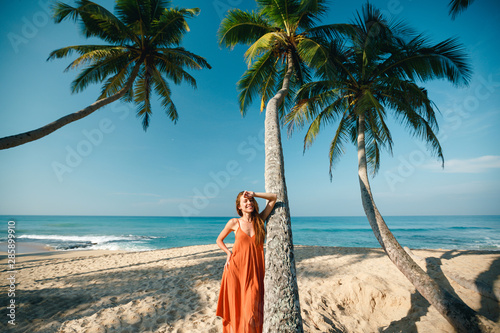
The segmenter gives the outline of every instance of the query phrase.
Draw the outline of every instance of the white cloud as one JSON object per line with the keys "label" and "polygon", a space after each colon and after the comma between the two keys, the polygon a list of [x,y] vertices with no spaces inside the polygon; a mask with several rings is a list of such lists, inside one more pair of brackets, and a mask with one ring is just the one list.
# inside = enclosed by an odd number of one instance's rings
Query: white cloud
{"label": "white cloud", "polygon": [[491,155],[487,155],[476,158],[468,159],[459,159],[445,160],[445,165],[443,170],[441,167],[441,163],[434,163],[428,164],[423,166],[424,168],[438,172],[453,173],[482,173],[487,171],[491,169],[496,169],[500,168],[500,156]]}
{"label": "white cloud", "polygon": [[443,200],[439,198],[442,198],[443,196],[452,197],[464,197],[468,198],[477,197],[481,194],[485,195],[485,193],[493,193],[497,192],[497,184],[487,181],[471,181],[473,182],[457,183],[450,183],[434,186],[432,189],[432,193],[435,200]]}

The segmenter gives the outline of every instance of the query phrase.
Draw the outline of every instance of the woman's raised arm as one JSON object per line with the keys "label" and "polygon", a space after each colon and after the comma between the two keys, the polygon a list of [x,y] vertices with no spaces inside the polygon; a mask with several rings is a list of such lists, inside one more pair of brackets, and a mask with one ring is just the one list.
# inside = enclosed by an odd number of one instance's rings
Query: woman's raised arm
{"label": "woman's raised arm", "polygon": [[250,191],[245,191],[244,195],[248,195],[250,197],[256,197],[266,199],[267,201],[266,207],[264,208],[260,214],[260,216],[264,221],[267,218],[273,209],[275,205],[277,199],[277,195],[274,193],[258,193]]}

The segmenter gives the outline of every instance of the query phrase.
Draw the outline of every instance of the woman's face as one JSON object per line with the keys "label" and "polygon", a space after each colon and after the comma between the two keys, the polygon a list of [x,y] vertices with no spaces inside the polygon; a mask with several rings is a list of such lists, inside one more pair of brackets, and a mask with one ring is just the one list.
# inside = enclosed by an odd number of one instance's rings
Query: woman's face
{"label": "woman's face", "polygon": [[253,212],[254,208],[254,204],[252,199],[247,198],[243,196],[241,196],[240,200],[239,209],[243,212],[249,213]]}

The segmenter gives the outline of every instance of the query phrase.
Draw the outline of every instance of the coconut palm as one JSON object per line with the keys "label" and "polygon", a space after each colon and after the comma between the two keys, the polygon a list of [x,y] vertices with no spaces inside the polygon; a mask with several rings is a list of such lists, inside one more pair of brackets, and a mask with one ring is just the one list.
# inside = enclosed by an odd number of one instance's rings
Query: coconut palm
{"label": "coconut palm", "polygon": [[345,40],[332,41],[328,49],[328,60],[317,72],[319,80],[305,84],[297,94],[297,104],[287,116],[289,130],[309,124],[304,141],[304,150],[311,145],[323,126],[334,123],[338,125],[329,149],[330,165],[330,177],[332,177],[332,169],[344,152],[345,144],[352,143],[358,146],[358,175],[364,211],[377,239],[389,257],[398,268],[413,284],[420,294],[426,298],[459,332],[477,332],[479,323],[474,311],[461,301],[439,286],[417,265],[396,240],[386,224],[374,201],[368,177],[368,167],[374,175],[380,166],[380,149],[387,148],[390,152],[394,143],[386,120],[391,115],[409,130],[413,135],[426,141],[431,151],[444,162],[442,149],[436,135],[438,126],[435,115],[436,107],[429,98],[426,90],[416,82],[434,79],[445,79],[456,85],[467,85],[471,76],[471,71],[462,47],[454,38],[432,45],[425,36],[417,34],[401,22],[389,24],[374,6],[366,4],[352,26],[352,32],[347,31]]}
{"label": "coconut palm", "polygon": [[338,28],[334,25],[324,26],[315,26],[326,9],[324,0],[257,0],[257,10],[249,12],[236,9],[229,11],[222,22],[218,33],[220,44],[231,48],[238,44],[250,45],[245,55],[249,67],[238,83],[240,111],[244,115],[253,101],[258,98],[260,102],[260,110],[266,109],[265,118],[265,191],[277,193],[278,201],[273,212],[268,219],[267,224],[265,294],[264,299],[264,332],[303,332],[298,295],[290,216],[284,170],[284,165],[280,129],[280,120],[290,98],[301,84],[309,79],[309,70],[307,66],[324,62],[325,60],[321,42]]}
{"label": "coconut palm", "polygon": [[449,15],[451,15],[453,20],[462,12],[470,6],[474,1],[475,0],[451,0],[449,4],[450,9],[449,11]]}
{"label": "coconut palm", "polygon": [[184,69],[194,69],[211,68],[205,59],[180,47],[183,36],[189,29],[186,19],[191,18],[199,13],[199,9],[170,8],[170,1],[160,0],[146,0],[138,2],[134,0],[117,0],[115,7],[116,16],[101,6],[88,0],[76,0],[76,7],[60,2],[54,6],[54,17],[57,24],[67,19],[81,23],[82,34],[86,37],[97,37],[108,44],[102,45],[83,45],[69,46],[53,51],[48,59],[64,58],[75,53],[79,55],[66,69],[84,68],[72,83],[72,92],[80,92],[91,84],[104,82],[101,94],[96,102],[81,110],[63,117],[38,129],[0,139],[0,149],[11,148],[41,138],[66,125],[89,115],[98,109],[121,98],[126,101],[137,104],[137,114],[141,119],[145,131],[149,125],[151,114],[151,97],[153,93],[157,94],[169,118],[175,122],[178,118],[178,112],[172,100],[168,80],[178,84],[184,81],[196,88],[196,80]]}

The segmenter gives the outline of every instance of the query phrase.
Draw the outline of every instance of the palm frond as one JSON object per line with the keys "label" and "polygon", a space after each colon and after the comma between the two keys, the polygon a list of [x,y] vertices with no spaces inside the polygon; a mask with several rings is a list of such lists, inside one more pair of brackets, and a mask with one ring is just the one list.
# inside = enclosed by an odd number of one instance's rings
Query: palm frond
{"label": "palm frond", "polygon": [[328,9],[327,5],[328,1],[324,0],[302,0],[299,7],[297,11],[298,22],[295,30],[307,30],[313,28],[316,24],[320,23],[321,20],[325,15]]}
{"label": "palm frond", "polygon": [[387,100],[390,104],[394,112],[395,119],[399,121],[403,125],[416,137],[421,139],[428,143],[430,149],[433,154],[442,159],[444,164],[442,149],[435,133],[438,129],[437,123],[435,117],[435,113],[432,107],[432,103],[427,97],[423,89],[416,87],[414,91],[418,89],[421,93],[420,97],[417,93],[412,92],[412,97],[404,99],[404,95],[408,95],[408,91],[401,91],[400,94],[394,93]]}
{"label": "palm frond", "polygon": [[145,34],[146,30],[146,26],[151,20],[151,2],[148,0],[139,1],[131,0],[121,0],[116,2],[115,10],[119,19],[134,30],[139,28],[139,31],[134,31],[139,34],[140,34],[141,25]]}
{"label": "palm frond", "polygon": [[116,43],[122,43],[128,40],[134,40],[135,36],[131,32],[129,28],[115,16],[105,8],[93,2],[86,0],[80,0],[76,1],[79,7],[70,9],[70,6],[58,5],[55,9],[55,15],[56,23],[60,22],[64,19],[69,18],[75,20],[78,16],[81,20],[81,33],[88,38],[91,37],[97,37],[106,41]]}
{"label": "palm frond", "polygon": [[152,67],[145,64],[144,68],[145,68],[136,82],[134,92],[134,102],[138,105],[137,116],[138,118],[142,118],[142,124],[145,132],[149,126],[150,118],[152,113],[151,106],[151,99],[150,101],[151,93],[151,70],[146,70]]}
{"label": "palm frond", "polygon": [[391,134],[384,119],[385,115],[384,109],[373,109],[372,112],[365,112],[365,147],[368,166],[371,172],[372,176],[376,175],[380,166],[380,148],[387,148],[392,155],[392,145],[393,143]]}
{"label": "palm frond", "polygon": [[59,23],[66,19],[67,19],[71,20],[75,22],[78,20],[79,14],[78,8],[76,8],[65,3],[58,1],[54,3],[53,10],[53,16],[56,23]]}
{"label": "palm frond", "polygon": [[172,80],[176,84],[180,84],[183,80],[192,86],[192,87],[196,88],[196,81],[193,76],[183,69],[182,66],[175,61],[175,55],[172,59],[172,54],[167,53],[158,55],[154,58],[154,62],[157,67],[168,79]]}
{"label": "palm frond", "polygon": [[372,176],[376,175],[380,167],[380,150],[378,141],[372,138],[369,138],[366,142],[366,159],[369,172]]}
{"label": "palm frond", "polygon": [[109,76],[117,73],[122,70],[121,66],[125,63],[129,63],[133,60],[139,60],[136,58],[131,58],[129,54],[125,53],[120,53],[122,54],[117,54],[112,57],[105,58],[98,60],[94,62],[88,66],[81,72],[77,76],[71,85],[72,92],[77,93],[82,91],[91,84],[102,82],[104,80]]}
{"label": "palm frond", "polygon": [[116,49],[121,48],[123,51],[124,47],[112,45],[76,45],[72,46],[65,47],[52,51],[47,59],[48,60],[63,58],[71,55],[75,53],[82,55],[87,54],[85,53],[101,50],[106,51],[104,50]]}
{"label": "palm frond", "polygon": [[337,81],[346,83],[350,86],[358,86],[359,84],[355,74],[357,69],[356,65],[353,66],[353,58],[357,55],[352,49],[346,48],[342,41],[332,41],[327,48],[327,53],[328,61],[320,66],[317,70],[318,75],[320,76],[322,80],[328,79],[335,83]]}
{"label": "palm frond", "polygon": [[428,63],[431,68],[435,78],[441,78],[446,79],[456,85],[468,85],[471,79],[472,73],[471,67],[468,64],[468,58],[463,51],[465,50],[464,46],[460,44],[457,38],[451,38],[439,43],[432,47],[425,49],[421,52],[422,56],[428,59]]}
{"label": "palm frond", "polygon": [[263,112],[265,108],[267,103],[272,97],[275,93],[277,89],[276,84],[277,75],[268,75],[267,79],[262,83],[260,93],[261,99],[260,112]]}
{"label": "palm frond", "polygon": [[448,6],[450,7],[449,11],[449,15],[451,15],[453,21],[461,12],[462,12],[466,10],[474,1],[475,0],[451,0]]}
{"label": "palm frond", "polygon": [[410,130],[411,134],[416,137],[423,140],[427,144],[427,148],[437,157],[441,159],[443,166],[444,164],[444,158],[442,148],[436,135],[431,127],[427,121],[422,117],[416,113],[404,113],[400,115],[401,121],[406,128]]}
{"label": "palm frond", "polygon": [[154,86],[155,90],[160,97],[162,107],[164,108],[167,115],[175,124],[178,119],[178,113],[176,108],[171,98],[171,91],[167,82],[161,75],[160,70],[159,72],[154,66],[152,69],[152,79]]}
{"label": "palm frond", "polygon": [[177,47],[175,48],[157,48],[155,52],[154,51],[154,56],[163,56],[167,57],[171,61],[175,61],[179,66],[197,70],[206,68],[211,69],[210,65],[205,58],[188,51],[182,47]]}
{"label": "palm frond", "polygon": [[416,34],[414,30],[401,21],[389,22],[380,11],[367,3],[352,24],[340,28],[335,34],[344,36],[345,42],[330,40],[334,35],[333,28],[313,28],[313,33],[303,34],[304,50],[298,47],[302,59],[310,58],[312,63],[319,63],[313,44],[308,38],[314,41],[316,37],[330,42],[324,48],[316,47],[326,51],[327,60],[315,68],[318,81],[305,84],[297,93],[295,106],[286,118],[289,133],[295,128],[310,124],[304,139],[305,150],[314,141],[322,126],[336,122],[341,114],[334,138],[330,146],[330,176],[332,176],[332,169],[339,157],[343,154],[345,142],[357,143],[358,131],[357,122],[364,118],[365,150],[368,166],[373,176],[379,171],[381,159],[381,150],[385,148],[392,154],[393,140],[386,118],[390,114],[398,121],[414,136],[426,142],[430,151],[444,162],[442,149],[436,135],[438,125],[436,117],[437,107],[429,98],[427,91],[416,83],[433,79],[444,79],[456,85],[466,85],[470,81],[471,69],[463,47],[457,40],[452,38],[436,44],[431,43],[428,37]]}
{"label": "palm frond", "polygon": [[344,146],[355,129],[355,122],[352,117],[348,117],[347,114],[344,114],[339,123],[333,139],[330,144],[329,153],[329,159],[330,161],[329,168],[330,182],[333,178],[333,170],[336,164],[340,159],[345,152]]}
{"label": "palm frond", "polygon": [[300,14],[301,0],[257,0],[257,5],[260,13],[269,19],[276,26],[287,32],[288,35],[294,29],[295,31],[300,19]]}
{"label": "palm frond", "polygon": [[196,69],[211,68],[207,61],[202,57],[190,52],[179,46],[183,36],[189,29],[186,19],[198,15],[199,8],[170,8],[171,1],[161,0],[117,0],[115,7],[116,16],[103,7],[89,0],[76,0],[76,6],[71,6],[58,1],[54,8],[54,17],[57,23],[67,20],[80,22],[81,32],[86,37],[97,37],[111,45],[81,45],[64,47],[51,52],[47,60],[69,56],[75,53],[80,55],[70,63],[66,70],[83,67],[71,86],[73,92],[80,92],[92,83],[103,83],[99,99],[111,96],[123,90],[129,82],[132,86],[121,98],[128,102],[134,102],[138,107],[137,114],[142,120],[143,128],[147,130],[152,115],[151,98],[153,93],[158,94],[170,119],[175,122],[178,117],[177,111],[170,97],[171,93],[166,80],[172,80],[176,85],[184,81],[196,88],[196,79],[185,69]]}
{"label": "palm frond", "polygon": [[376,116],[374,117],[375,121],[373,123],[371,127],[377,133],[377,137],[382,147],[387,147],[388,152],[392,155],[393,153],[393,141],[391,133],[387,124],[385,120],[385,108],[383,109],[375,109],[374,112]]}
{"label": "palm frond", "polygon": [[176,46],[180,44],[183,37],[186,32],[189,31],[189,26],[185,20],[198,14],[200,10],[196,8],[187,9],[171,8],[170,9],[164,10],[161,16],[153,21],[151,25],[151,43],[156,45],[168,47],[172,46]]}
{"label": "palm frond", "polygon": [[[131,71],[132,65],[135,61],[124,61],[121,63],[117,63],[117,67],[122,69],[113,76],[109,77],[104,84],[101,90],[101,95],[97,98],[100,99],[105,98],[117,93],[119,91],[124,87],[129,76]],[[130,93],[126,95],[124,97],[124,101],[131,101]],[[130,89],[129,92],[133,91],[133,89]]]}
{"label": "palm frond", "polygon": [[344,38],[352,38],[356,35],[357,31],[354,25],[350,24],[326,24],[328,25],[323,25],[309,28],[304,32],[302,34],[310,38],[317,38],[324,39],[331,42]]}
{"label": "palm frond", "polygon": [[[289,51],[291,56],[294,76],[293,80],[291,81],[291,85],[295,87],[295,86],[299,87],[310,80],[312,76],[310,72],[309,68],[306,63],[296,49],[292,47]],[[289,94],[292,96],[295,94],[291,93]],[[285,74],[283,73],[283,79]]]}
{"label": "palm frond", "polygon": [[417,79],[424,81],[435,79],[445,79],[458,86],[466,86],[470,82],[472,71],[464,51],[464,47],[454,38],[448,39],[435,45],[430,45],[428,39],[423,36],[419,35],[402,47],[400,52],[394,52],[384,63],[380,70],[376,75],[389,75],[407,78],[411,80]]}
{"label": "palm frond", "polygon": [[[321,128],[322,127],[334,122],[341,114],[343,118],[349,113],[349,109],[345,107],[345,100],[343,96],[339,96],[334,102],[330,104],[320,111],[316,117],[312,121],[306,133],[304,140],[304,149],[306,149],[312,145]],[[312,118],[310,113],[307,117]],[[310,111],[315,111],[312,109],[307,109]]]}
{"label": "palm frond", "polygon": [[439,112],[437,106],[429,99],[427,91],[425,88],[420,87],[413,82],[402,80],[393,79],[387,81],[391,82],[391,86],[387,89],[382,89],[385,102],[388,105],[397,113],[402,112],[415,112],[425,119],[433,129],[437,131],[439,128],[436,117],[436,112]]}
{"label": "palm frond", "polygon": [[374,96],[371,91],[367,90],[366,91],[362,91],[358,97],[355,103],[356,105],[356,111],[359,115],[372,112],[372,110],[379,110],[383,109],[383,107],[380,103]]}
{"label": "palm frond", "polygon": [[324,66],[328,60],[328,51],[327,47],[320,42],[316,40],[309,38],[303,38],[297,46],[297,50],[298,54],[303,61],[309,66],[314,68],[318,68]]}
{"label": "palm frond", "polygon": [[251,44],[267,33],[277,30],[272,28],[270,24],[263,15],[255,12],[247,12],[237,9],[233,9],[228,12],[226,16],[222,21],[217,34],[220,45],[232,48],[238,44]]}
{"label": "palm frond", "polygon": [[[279,118],[282,126],[284,125],[286,120],[286,116],[295,105],[296,96],[302,85],[307,82],[311,81],[312,75],[310,68],[306,65],[302,59],[294,52],[292,52],[293,70],[288,87],[288,91],[283,102],[279,107]],[[284,83],[285,75],[287,70],[288,64],[281,67],[281,72],[278,76],[278,80],[276,84],[276,91],[282,89]]]}
{"label": "palm frond", "polygon": [[111,59],[118,59],[127,57],[131,57],[127,50],[122,47],[104,47],[106,48],[96,49],[85,53],[73,61],[69,64],[65,71],[67,71],[71,69],[75,69],[81,66],[88,64],[96,63],[102,60]]}
{"label": "palm frond", "polygon": [[[243,75],[237,84],[239,92],[240,111],[244,116],[249,106],[258,93],[262,91],[262,87],[269,81],[271,76],[273,77],[277,75],[278,71],[277,67],[279,59],[276,59],[272,51],[268,51],[261,56]],[[266,87],[266,94],[275,94],[275,87],[270,85]],[[276,82],[274,78],[271,79]],[[271,96],[269,95],[265,97]]]}
{"label": "palm frond", "polygon": [[[288,133],[290,136],[295,128],[301,129],[305,123],[313,120],[321,110],[326,108],[339,99],[345,99],[340,89],[332,89],[329,81],[317,81],[304,84],[296,94],[296,101],[295,105],[285,117],[285,123],[288,124]],[[341,108],[336,109],[341,111]]]}
{"label": "palm frond", "polygon": [[275,32],[270,32],[263,35],[248,48],[244,55],[246,61],[248,65],[251,65],[252,61],[257,58],[262,54],[268,51],[272,50],[276,52],[280,49],[280,45],[286,45],[287,41],[281,33]]}

